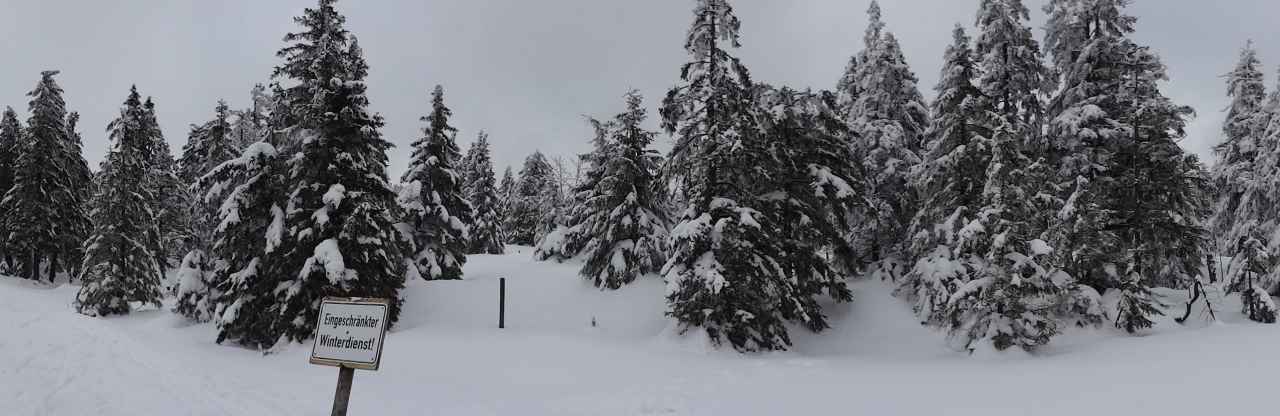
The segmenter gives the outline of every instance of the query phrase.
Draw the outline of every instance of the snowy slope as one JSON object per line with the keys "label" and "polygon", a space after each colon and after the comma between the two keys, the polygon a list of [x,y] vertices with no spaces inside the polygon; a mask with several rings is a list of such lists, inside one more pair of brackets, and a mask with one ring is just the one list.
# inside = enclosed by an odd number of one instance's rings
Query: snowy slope
{"label": "snowy slope", "polygon": [[[943,336],[919,327],[907,306],[890,297],[883,282],[854,283],[855,303],[829,308],[834,328],[821,336],[796,331],[796,348],[786,353],[747,356],[708,350],[698,337],[673,337],[663,316],[663,285],[653,277],[616,292],[600,292],[575,278],[576,265],[531,262],[528,247],[504,256],[471,256],[463,282],[410,282],[402,322],[388,339],[381,371],[356,373],[351,414],[408,415],[749,415],[816,414],[916,415],[1028,415],[1128,414],[1199,415],[1261,410],[1265,402],[1242,399],[1270,397],[1280,373],[1280,326],[1252,325],[1238,320],[1188,329],[1164,320],[1147,336],[1130,337],[1103,330],[1059,336],[1043,354],[970,357],[947,350]],[[337,370],[307,364],[307,346],[293,346],[270,355],[215,343],[212,325],[188,325],[168,311],[146,311],[125,317],[101,319],[76,315],[70,305],[77,288],[37,286],[6,276],[0,282],[0,402],[8,415],[275,415],[328,414]],[[508,329],[496,330],[497,276],[508,277]]]}

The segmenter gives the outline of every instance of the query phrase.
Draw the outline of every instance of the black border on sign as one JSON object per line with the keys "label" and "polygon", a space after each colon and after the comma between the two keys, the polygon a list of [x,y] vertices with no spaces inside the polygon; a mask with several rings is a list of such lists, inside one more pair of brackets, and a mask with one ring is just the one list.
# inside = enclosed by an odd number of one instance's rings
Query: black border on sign
{"label": "black border on sign", "polygon": [[313,344],[309,362],[312,364],[377,371],[380,365],[381,355],[385,339],[390,303],[388,299],[374,298],[363,298],[353,297],[349,298],[339,297],[327,297],[322,300],[320,311],[323,311],[323,304],[330,304],[376,305],[383,307],[379,340],[373,363],[328,359],[315,357],[316,345],[319,341],[318,332],[324,315],[318,313],[317,320],[316,332],[313,336]]}

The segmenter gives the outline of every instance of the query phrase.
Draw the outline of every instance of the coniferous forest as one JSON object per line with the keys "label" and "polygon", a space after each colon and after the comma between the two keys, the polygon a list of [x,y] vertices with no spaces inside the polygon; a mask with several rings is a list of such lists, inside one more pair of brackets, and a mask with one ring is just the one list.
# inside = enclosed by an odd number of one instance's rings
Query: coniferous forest
{"label": "coniferous forest", "polygon": [[[279,45],[276,68],[262,83],[246,87],[242,107],[211,101],[207,120],[195,120],[180,151],[171,150],[156,119],[165,102],[147,96],[146,79],[124,92],[117,116],[106,128],[110,150],[93,169],[82,155],[84,126],[63,96],[56,69],[33,75],[26,110],[5,109],[0,131],[0,272],[34,281],[65,279],[80,287],[71,308],[97,318],[160,308],[217,328],[216,342],[263,350],[312,339],[320,300],[329,296],[390,298],[392,321],[402,318],[403,288],[415,281],[464,280],[467,263],[527,246],[533,259],[574,265],[581,282],[606,295],[647,279],[664,282],[665,315],[676,332],[744,353],[791,349],[797,333],[832,330],[831,307],[863,301],[850,283],[869,279],[893,286],[893,296],[956,351],[1039,349],[1072,328],[1109,328],[1142,335],[1169,313],[1185,323],[1194,310],[1274,324],[1280,279],[1280,90],[1267,91],[1267,72],[1253,43],[1245,43],[1222,85],[1230,104],[1209,162],[1180,147],[1195,111],[1161,91],[1172,81],[1158,51],[1138,40],[1139,21],[1125,0],[975,0],[974,20],[954,25],[939,68],[911,68],[892,22],[875,0],[867,2],[867,25],[841,76],[829,85],[773,85],[752,78],[753,65],[787,65],[741,59],[754,22],[740,19],[731,0],[693,0],[683,47],[685,62],[669,69],[671,88],[655,97],[619,84],[613,110],[585,108],[589,152],[572,155],[533,152],[517,166],[496,166],[492,151],[509,139],[455,123],[448,84],[420,92],[420,127],[409,148],[394,148],[366,92],[370,66],[393,64],[367,58],[342,11],[356,3],[321,0],[295,17],[296,26]],[[388,173],[392,151],[411,155],[398,179]],[[937,85],[920,85],[919,70],[939,73]],[[1044,27],[1032,26],[1032,7],[1043,8]]]}

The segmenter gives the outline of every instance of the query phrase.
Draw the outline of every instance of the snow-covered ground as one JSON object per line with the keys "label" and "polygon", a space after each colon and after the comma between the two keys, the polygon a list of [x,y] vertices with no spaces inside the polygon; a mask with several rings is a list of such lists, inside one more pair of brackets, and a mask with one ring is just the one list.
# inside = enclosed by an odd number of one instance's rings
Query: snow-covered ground
{"label": "snow-covered ground", "polygon": [[[654,277],[616,292],[600,292],[575,277],[576,265],[531,262],[528,247],[506,256],[471,256],[465,282],[409,282],[402,322],[387,339],[381,371],[356,373],[351,405],[352,415],[1025,415],[1173,415],[1266,414],[1272,406],[1265,400],[1280,386],[1280,326],[1241,323],[1235,310],[1223,310],[1227,323],[1182,327],[1165,318],[1149,335],[1132,337],[1108,330],[1070,333],[1059,337],[1042,353],[969,356],[948,350],[941,335],[920,327],[905,304],[889,296],[886,284],[876,281],[855,283],[855,303],[829,308],[834,328],[821,336],[793,330],[796,346],[790,352],[748,356],[707,349],[702,339],[672,336],[663,317],[663,285]],[[317,415],[329,412],[337,369],[307,364],[308,347],[295,345],[269,355],[232,346],[216,346],[213,325],[191,325],[166,310],[143,311],[126,317],[92,318],[76,314],[70,305],[77,288],[40,286],[5,276],[0,284],[0,414],[21,415]],[[496,329],[498,275],[508,277],[507,330]]]}

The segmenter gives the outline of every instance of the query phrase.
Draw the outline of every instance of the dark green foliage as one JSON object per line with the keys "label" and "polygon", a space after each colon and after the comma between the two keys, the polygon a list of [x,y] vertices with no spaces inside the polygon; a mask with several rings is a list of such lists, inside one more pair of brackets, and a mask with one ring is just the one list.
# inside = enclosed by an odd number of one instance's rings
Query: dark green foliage
{"label": "dark green foliage", "polygon": [[158,127],[150,109],[141,102],[137,90],[133,87],[120,115],[109,127],[113,147],[104,164],[93,214],[94,232],[87,242],[80,279],[83,283],[74,305],[80,313],[95,316],[130,313],[130,302],[140,302],[160,306],[162,295],[160,285],[162,277],[156,267],[154,249],[162,238],[150,204],[156,197],[150,187],[137,185],[144,182],[148,174],[148,165],[152,160],[150,153],[154,148],[153,136]]}
{"label": "dark green foliage", "polygon": [[13,246],[9,240],[9,234],[5,227],[5,223],[2,219],[7,216],[4,210],[8,204],[4,203],[3,199],[14,183],[15,168],[20,149],[19,145],[22,132],[21,124],[12,108],[6,108],[0,121],[0,256],[0,260],[7,268],[16,266],[14,257]]}
{"label": "dark green foliage", "polygon": [[[535,245],[541,236],[539,230],[544,220],[553,210],[551,189],[554,185],[553,168],[544,155],[540,152],[535,152],[526,158],[515,186],[515,196],[507,220],[510,233],[507,237],[510,243],[521,245]],[[477,176],[484,173],[476,171]]]}
{"label": "dark green foliage", "polygon": [[594,172],[587,174],[589,179],[583,186],[586,195],[581,206],[586,212],[573,227],[589,238],[590,243],[581,246],[588,256],[580,274],[599,288],[617,289],[643,275],[657,273],[665,262],[667,249],[667,223],[662,211],[657,208],[652,186],[657,170],[657,156],[649,147],[656,133],[645,130],[641,125],[646,118],[642,96],[634,90],[626,94],[627,111],[616,116],[606,144],[599,146],[598,160],[592,161]]}
{"label": "dark green foliage", "polygon": [[480,136],[472,146],[475,151],[472,163],[472,185],[468,195],[473,211],[474,219],[469,231],[469,254],[503,254],[505,249],[502,220],[498,212],[499,202],[492,164],[490,157],[489,145],[487,135],[482,132]]}
{"label": "dark green foliage", "polygon": [[[736,47],[739,22],[726,0],[700,0],[686,45],[691,58],[682,71],[682,84],[669,92],[662,108],[663,127],[677,138],[666,172],[668,179],[677,183],[688,205],[671,234],[672,254],[662,273],[668,284],[668,315],[676,318],[682,331],[701,330],[716,344],[727,342],[738,351],[762,351],[786,349],[790,344],[786,323],[792,321],[816,332],[829,326],[815,297],[822,292],[839,302],[852,299],[841,272],[851,261],[853,249],[840,232],[852,224],[844,214],[855,207],[864,209],[860,192],[864,185],[852,166],[849,142],[852,135],[834,114],[835,96],[753,85],[745,68],[730,55],[726,45]],[[836,268],[823,255],[829,252],[835,257]]]}
{"label": "dark green foliage", "polygon": [[463,193],[464,174],[455,168],[461,156],[453,137],[455,129],[447,123],[452,112],[444,105],[442,87],[437,86],[432,95],[432,112],[421,119],[429,124],[424,130],[424,136],[413,144],[413,155],[408,169],[401,180],[405,187],[398,202],[405,209],[406,223],[411,227],[416,253],[413,259],[418,275],[427,280],[444,280],[461,279],[469,242],[468,229],[473,222],[471,207]]}
{"label": "dark green foliage", "polygon": [[[266,250],[251,257],[245,255],[260,243],[229,240],[244,238],[238,231],[225,231],[219,243],[245,243],[247,247],[221,248],[219,254],[233,272],[225,278],[225,294],[219,304],[219,341],[231,340],[254,347],[268,347],[280,341],[302,342],[313,335],[320,300],[326,296],[387,298],[391,301],[390,320],[397,321],[401,302],[398,291],[404,286],[405,248],[394,226],[400,214],[386,176],[387,150],[392,146],[378,134],[383,119],[369,112],[364,81],[368,69],[355,38],[343,27],[346,19],[334,9],[335,0],[321,0],[316,8],[308,8],[295,21],[305,29],[285,36],[286,46],[277,54],[285,60],[274,75],[292,85],[275,93],[279,108],[272,110],[274,135],[266,144],[251,146],[237,164],[266,170],[246,179],[228,195],[228,200],[239,205],[239,212],[224,212],[223,223],[229,226],[237,221],[252,229],[266,226]],[[250,169],[230,170],[214,176],[241,176]],[[290,155],[289,160],[275,161],[276,151]]]}
{"label": "dark green foliage", "polygon": [[28,95],[32,97],[29,107],[31,115],[23,132],[13,169],[13,185],[0,202],[0,211],[5,213],[3,231],[7,234],[11,252],[21,255],[26,262],[27,276],[33,279],[40,278],[40,265],[47,259],[51,267],[49,275],[51,280],[58,266],[68,261],[76,261],[66,257],[77,252],[84,241],[88,220],[83,199],[84,183],[75,183],[80,167],[84,162],[66,124],[67,116],[61,90],[53,78],[59,71],[43,71],[41,80]]}

